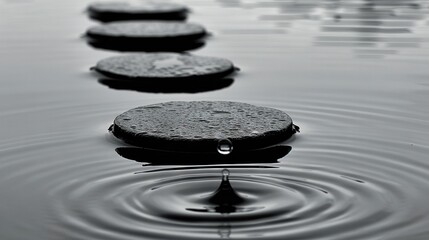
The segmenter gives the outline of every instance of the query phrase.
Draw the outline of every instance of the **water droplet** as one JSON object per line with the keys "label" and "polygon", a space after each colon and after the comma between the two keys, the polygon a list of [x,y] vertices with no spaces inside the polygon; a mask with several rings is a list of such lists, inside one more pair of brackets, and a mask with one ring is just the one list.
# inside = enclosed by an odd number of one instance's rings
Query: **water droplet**
{"label": "water droplet", "polygon": [[230,172],[228,169],[223,169],[222,172],[222,179],[223,181],[227,181],[229,180],[229,176]]}
{"label": "water droplet", "polygon": [[233,147],[232,142],[228,139],[223,139],[218,142],[218,144],[217,149],[219,153],[223,155],[227,155],[231,153],[233,149]]}

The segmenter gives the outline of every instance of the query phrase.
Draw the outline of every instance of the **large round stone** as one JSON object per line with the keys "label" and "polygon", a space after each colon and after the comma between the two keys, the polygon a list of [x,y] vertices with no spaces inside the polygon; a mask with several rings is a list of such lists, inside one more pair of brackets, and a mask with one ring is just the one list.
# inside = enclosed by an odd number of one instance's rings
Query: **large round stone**
{"label": "large round stone", "polygon": [[166,150],[192,152],[217,152],[244,151],[268,146],[285,140],[292,136],[295,132],[292,120],[285,112],[270,108],[256,106],[244,103],[220,101],[205,101],[183,102],[179,101],[156,104],[134,108],[117,116],[114,121],[112,131],[115,136],[131,144],[147,148]]}
{"label": "large round stone", "polygon": [[97,2],[89,5],[88,9],[88,13],[91,18],[104,22],[126,20],[149,20],[147,19],[156,20],[182,20],[186,19],[188,11],[187,7],[180,4],[164,2]]}
{"label": "large round stone", "polygon": [[87,35],[93,41],[108,41],[113,43],[132,44],[160,44],[159,40],[163,44],[179,44],[184,42],[195,41],[206,35],[206,32],[203,26],[197,24],[169,21],[122,21],[118,22],[114,22],[88,28]]}
{"label": "large round stone", "polygon": [[221,78],[233,72],[234,68],[233,64],[228,60],[220,58],[200,56],[186,54],[170,53],[145,53],[143,54],[136,54],[116,56],[104,59],[98,62],[94,69],[98,72],[106,76],[115,78],[131,80],[173,80],[177,84],[179,79],[200,79]]}

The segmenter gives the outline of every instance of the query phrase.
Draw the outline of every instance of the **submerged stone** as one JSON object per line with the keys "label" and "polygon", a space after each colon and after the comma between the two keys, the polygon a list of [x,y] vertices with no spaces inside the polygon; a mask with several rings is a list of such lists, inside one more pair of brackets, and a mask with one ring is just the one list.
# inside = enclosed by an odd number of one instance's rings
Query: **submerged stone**
{"label": "submerged stone", "polygon": [[219,143],[230,142],[231,153],[245,151],[269,146],[290,138],[295,132],[292,120],[285,112],[270,108],[256,106],[244,103],[220,101],[203,101],[185,102],[180,101],[156,104],[135,108],[123,113],[115,118],[112,131],[115,136],[131,144],[147,148],[172,151],[193,152],[218,152]]}
{"label": "submerged stone", "polygon": [[149,20],[147,19],[156,20],[182,20],[186,19],[188,11],[187,7],[180,4],[164,2],[146,2],[99,2],[90,4],[88,8],[88,13],[91,18],[105,22],[125,20]]}
{"label": "submerged stone", "polygon": [[108,77],[130,80],[144,80],[148,81],[152,80],[153,84],[164,84],[167,82],[159,82],[159,80],[175,80],[170,82],[177,85],[182,83],[175,81],[181,79],[196,80],[219,78],[226,76],[234,71],[234,67],[231,61],[222,58],[199,56],[186,54],[170,53],[145,53],[143,54],[136,54],[116,56],[104,59],[98,62],[94,69],[98,72]]}
{"label": "submerged stone", "polygon": [[206,35],[205,28],[200,25],[192,23],[187,23],[172,21],[122,21],[118,22],[114,22],[88,28],[87,35],[90,41],[98,41],[127,44],[147,44],[151,43],[158,44],[160,40],[162,44],[172,43],[170,44],[179,44],[183,42],[197,41]]}

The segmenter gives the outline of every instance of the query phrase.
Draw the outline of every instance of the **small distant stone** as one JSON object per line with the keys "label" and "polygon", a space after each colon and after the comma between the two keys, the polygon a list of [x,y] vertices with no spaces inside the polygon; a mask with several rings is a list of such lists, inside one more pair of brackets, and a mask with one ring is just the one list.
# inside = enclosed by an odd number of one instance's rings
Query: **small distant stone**
{"label": "small distant stone", "polygon": [[224,146],[234,151],[245,151],[269,146],[290,138],[295,132],[292,120],[285,112],[275,109],[256,106],[244,103],[220,101],[202,101],[186,102],[178,101],[149,105],[135,108],[121,114],[115,118],[112,131],[115,136],[131,144],[146,148],[172,151],[193,152],[217,152],[220,143],[230,143],[232,146]]}
{"label": "small distant stone", "polygon": [[105,22],[125,20],[182,20],[186,19],[189,9],[185,6],[180,4],[164,2],[147,2],[100,2],[89,4],[88,10],[89,16],[94,19]]}
{"label": "small distant stone", "polygon": [[129,43],[134,44],[146,44],[151,43],[156,44],[161,41],[164,44],[170,43],[171,44],[180,44],[184,42],[197,41],[206,35],[206,31],[205,28],[198,24],[173,21],[121,21],[119,22],[114,22],[92,27],[87,32],[87,36],[94,41],[108,41],[114,43],[114,42],[125,44]]}
{"label": "small distant stone", "polygon": [[98,72],[108,77],[130,80],[168,80],[184,79],[221,78],[233,72],[234,68],[233,63],[228,60],[221,58],[201,56],[197,56],[188,54],[170,53],[146,53],[142,54],[137,54],[123,55],[111,57],[102,60],[97,63],[94,69]]}

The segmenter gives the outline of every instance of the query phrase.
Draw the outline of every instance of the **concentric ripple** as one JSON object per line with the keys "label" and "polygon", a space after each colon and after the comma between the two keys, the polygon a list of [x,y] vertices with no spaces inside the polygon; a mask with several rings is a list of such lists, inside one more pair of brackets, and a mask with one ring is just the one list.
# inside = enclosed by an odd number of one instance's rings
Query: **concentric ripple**
{"label": "concentric ripple", "polygon": [[[13,231],[15,236],[29,236],[24,232],[17,233],[13,230],[16,225],[32,230],[35,236],[57,239],[259,239],[422,239],[427,236],[426,227],[429,222],[429,210],[427,206],[429,166],[424,160],[429,152],[429,148],[423,144],[424,134],[409,144],[415,126],[403,124],[411,120],[422,127],[426,124],[420,120],[421,114],[410,109],[406,117],[394,117],[398,112],[393,108],[362,105],[350,105],[346,102],[335,104],[319,97],[317,102],[290,101],[288,107],[275,101],[260,102],[256,104],[287,110],[303,130],[289,143],[293,150],[276,164],[196,165],[181,166],[147,165],[123,158],[114,151],[122,144],[107,133],[107,128],[93,131],[73,130],[33,136],[0,144],[1,164],[0,187],[3,191],[0,211],[4,214],[32,215],[39,218],[18,218],[0,227],[3,233]],[[210,200],[222,181],[222,171],[225,167],[230,171],[229,182],[241,201],[228,201],[228,195],[215,201]],[[100,113],[83,117],[76,117],[72,120],[79,123],[84,118],[94,122],[103,122],[113,111],[104,109]],[[350,126],[364,126],[367,131],[355,131]],[[389,125],[381,125],[389,120]]]}
{"label": "concentric ripple", "polygon": [[67,197],[66,201],[61,201],[55,206],[60,211],[61,221],[65,223],[70,234],[82,234],[82,238],[89,233],[97,239],[215,239],[226,225],[229,230],[229,237],[235,239],[258,239],[262,237],[269,239],[311,239],[315,237],[331,239],[361,239],[388,230],[401,230],[422,220],[412,212],[413,206],[402,204],[408,197],[397,183],[369,177],[353,178],[353,174],[334,172],[320,167],[304,166],[270,169],[232,169],[230,180],[233,187],[246,201],[236,205],[237,212],[223,213],[212,211],[217,208],[205,199],[216,189],[221,180],[221,166],[210,169],[187,169],[168,171],[144,172],[133,176],[128,173],[92,180],[86,183],[79,182],[62,184],[55,190],[57,196]]}
{"label": "concentric ripple", "polygon": [[[196,11],[191,20],[203,24],[214,34],[207,41],[207,47],[202,48],[203,42],[174,45],[172,50],[193,49],[198,54],[232,59],[242,70],[231,86],[223,90],[194,94],[148,94],[159,90],[137,88],[141,92],[117,91],[99,86],[93,76],[88,75],[88,67],[113,53],[91,49],[77,37],[93,24],[80,12],[93,0],[61,1],[0,1],[2,18],[0,22],[1,80],[4,87],[0,89],[0,117],[2,122],[0,148],[0,239],[11,240],[119,240],[243,239],[274,240],[429,240],[429,148],[428,67],[428,1],[311,1],[221,0],[211,1],[189,0],[185,3]],[[250,164],[166,166],[131,161],[118,155],[115,149],[129,147],[105,137],[109,126],[117,115],[133,107],[176,100],[185,101],[234,101],[275,108],[287,112],[301,129],[287,144],[293,149],[276,164]],[[92,43],[103,49],[128,51],[145,48],[142,44],[123,45]],[[225,167],[231,172],[229,178],[233,191],[218,192]],[[228,152],[228,144],[221,144],[220,151]]]}

